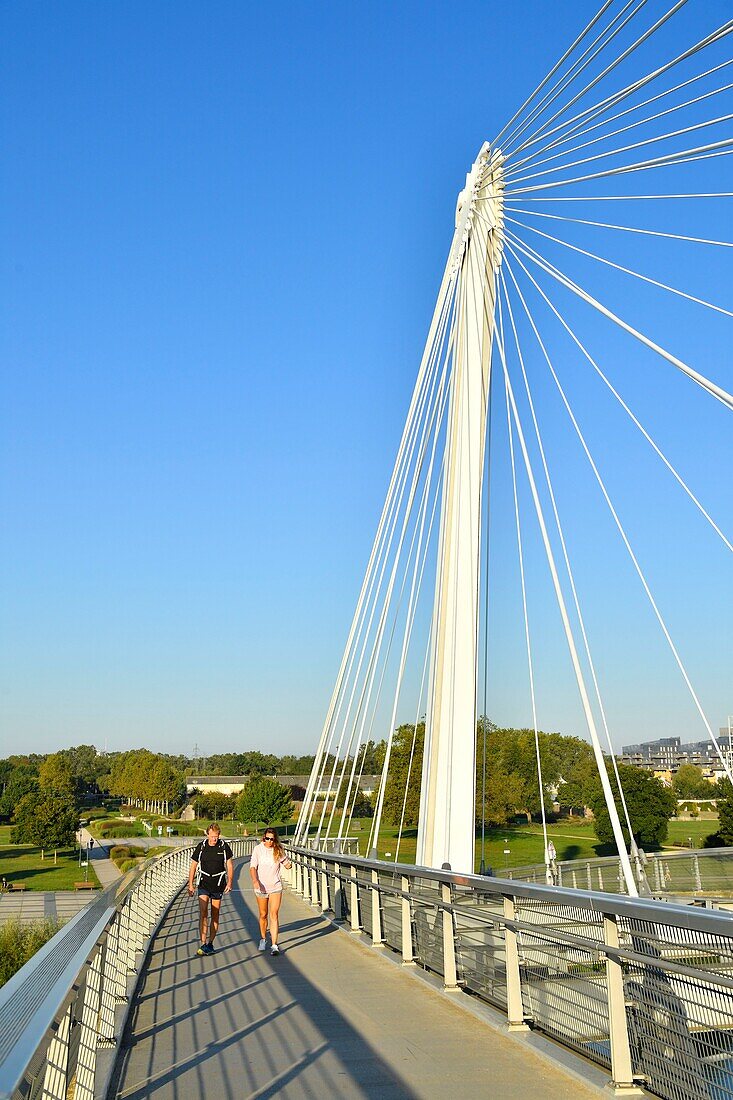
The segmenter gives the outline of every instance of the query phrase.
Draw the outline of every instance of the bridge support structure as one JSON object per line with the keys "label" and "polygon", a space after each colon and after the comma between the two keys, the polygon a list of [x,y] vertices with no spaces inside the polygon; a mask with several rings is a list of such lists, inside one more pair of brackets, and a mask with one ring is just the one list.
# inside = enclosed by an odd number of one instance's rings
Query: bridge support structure
{"label": "bridge support structure", "polygon": [[448,864],[453,871],[474,872],[476,696],[478,646],[482,496],[486,428],[495,315],[497,277],[503,246],[503,156],[484,144],[458,198],[455,233],[448,263],[449,270],[458,270],[459,279],[440,526],[417,853],[417,863],[437,868]]}

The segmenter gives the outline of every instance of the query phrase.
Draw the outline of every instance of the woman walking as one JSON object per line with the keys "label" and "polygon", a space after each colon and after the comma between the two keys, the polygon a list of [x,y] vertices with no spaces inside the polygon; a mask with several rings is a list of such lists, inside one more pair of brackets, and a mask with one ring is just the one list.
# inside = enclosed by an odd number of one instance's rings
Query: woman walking
{"label": "woman walking", "polygon": [[282,897],[281,867],[288,869],[292,866],[283,849],[275,829],[269,827],[264,830],[262,842],[255,847],[251,855],[250,872],[258,905],[261,937],[259,944],[259,951],[265,951],[267,946],[266,938],[269,923],[271,942],[270,954],[275,957],[280,953],[278,945],[279,925],[279,913]]}

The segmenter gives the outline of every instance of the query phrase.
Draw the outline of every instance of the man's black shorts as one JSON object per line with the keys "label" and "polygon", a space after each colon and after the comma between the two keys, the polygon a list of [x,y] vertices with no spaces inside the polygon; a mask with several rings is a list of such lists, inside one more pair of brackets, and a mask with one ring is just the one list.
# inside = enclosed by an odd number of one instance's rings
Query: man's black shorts
{"label": "man's black shorts", "polygon": [[198,887],[198,897],[207,897],[213,900],[221,900],[223,896],[223,891],[212,890],[205,887]]}

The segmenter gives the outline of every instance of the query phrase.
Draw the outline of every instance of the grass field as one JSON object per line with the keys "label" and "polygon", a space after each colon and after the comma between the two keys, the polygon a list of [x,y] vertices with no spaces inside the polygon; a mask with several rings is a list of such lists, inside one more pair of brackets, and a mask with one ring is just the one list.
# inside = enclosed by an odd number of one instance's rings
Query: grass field
{"label": "grass field", "polygon": [[[544,847],[541,824],[535,823],[486,829],[484,855],[485,863],[497,873],[506,868],[542,863],[544,859]],[[603,845],[597,840],[591,822],[575,819],[548,825],[548,837],[554,842],[558,860],[586,859],[615,854],[614,846]],[[693,847],[702,847],[706,837],[717,830],[717,819],[701,820],[695,821],[670,821],[665,849],[689,848],[688,838],[692,837]],[[381,826],[377,849],[379,859],[394,859],[397,852],[397,828],[389,826]],[[415,861],[417,829],[405,830],[399,846],[399,862],[409,864]],[[360,854],[365,855],[369,837],[370,818],[352,822],[350,835],[358,839]],[[481,857],[481,838],[477,835],[475,853],[475,868],[479,869]]]}
{"label": "grass field", "polygon": [[690,847],[689,839],[692,838],[692,848],[702,848],[706,837],[716,832],[718,827],[718,817],[710,819],[684,820],[673,820],[669,822],[667,839],[664,848],[677,847]]}
{"label": "grass field", "polygon": [[[54,864],[53,852],[46,852],[42,861],[40,849],[21,845],[3,845],[0,849],[0,877],[5,877],[10,883],[23,883],[27,890],[48,891],[73,890],[75,882],[84,881],[84,870],[78,866],[78,853],[76,849],[58,850],[58,863]],[[88,870],[88,880],[100,885],[93,868],[94,864],[90,863]]]}

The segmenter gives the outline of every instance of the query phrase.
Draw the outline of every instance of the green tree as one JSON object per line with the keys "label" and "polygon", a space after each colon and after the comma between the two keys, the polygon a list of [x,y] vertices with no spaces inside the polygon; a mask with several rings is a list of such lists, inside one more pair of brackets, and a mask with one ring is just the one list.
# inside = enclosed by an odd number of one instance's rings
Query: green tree
{"label": "green tree", "polygon": [[209,792],[198,795],[194,800],[194,805],[198,816],[213,821],[220,821],[235,812],[237,796],[229,796],[219,792]]}
{"label": "green tree", "polygon": [[682,764],[672,780],[672,788],[677,799],[711,798],[714,794],[714,785],[704,778],[702,771],[699,767],[689,764]]}
{"label": "green tree", "polygon": [[81,782],[75,778],[70,760],[63,752],[57,752],[46,757],[39,769],[39,787],[44,794],[50,794],[67,795],[76,800],[81,794]]}
{"label": "green tree", "polygon": [[159,801],[168,801],[178,805],[185,797],[185,780],[182,772],[173,766],[167,757],[155,754],[146,749],[140,749],[118,754],[111,764],[108,785],[109,793],[134,801],[150,802]]}
{"label": "green tree", "polygon": [[61,751],[61,753],[70,763],[74,777],[79,780],[84,790],[99,787],[100,778],[107,773],[109,764],[107,757],[99,754],[94,745],[79,745]]}
{"label": "green tree", "polygon": [[717,787],[718,797],[716,802],[719,819],[718,835],[724,844],[728,846],[733,846],[733,787],[727,778],[718,782]]}
{"label": "green tree", "polygon": [[246,784],[237,801],[237,814],[240,821],[270,824],[289,822],[293,813],[293,806],[289,789],[273,779],[265,777],[255,777]]}
{"label": "green tree", "polygon": [[[676,801],[674,794],[649,772],[641,768],[618,763],[618,768],[635,839],[638,845],[644,848],[658,849],[666,838],[669,820],[675,811]],[[614,844],[614,836],[599,776],[588,787],[588,802],[594,813],[594,829],[599,840],[603,843]],[[622,823],[624,819],[616,781],[610,762],[607,762],[607,769],[616,804]],[[628,832],[624,825],[624,837],[628,844]]]}
{"label": "green tree", "polygon": [[14,816],[17,806],[25,795],[38,790],[38,770],[34,765],[21,763],[14,766],[6,783],[4,792],[0,798],[0,815],[6,819]]}
{"label": "green tree", "polygon": [[73,797],[67,794],[49,794],[41,792],[33,792],[23,797],[16,808],[15,817],[16,824],[11,833],[11,843],[24,843],[44,848],[59,848],[73,845],[76,831],[79,826],[79,814]]}
{"label": "green tree", "polygon": [[[400,826],[404,806],[404,827],[414,827],[418,824],[422,767],[424,744],[425,720],[418,722],[417,728],[412,724],[401,725],[394,735],[384,799],[383,818],[386,823],[395,826]],[[405,793],[409,773],[409,781],[406,800]]]}
{"label": "green tree", "polygon": [[[386,752],[386,740],[381,740],[377,743],[369,739],[359,751],[359,764],[361,772],[365,775],[376,775],[381,773],[385,758]],[[418,723],[418,727],[422,724],[424,728],[424,723]]]}

